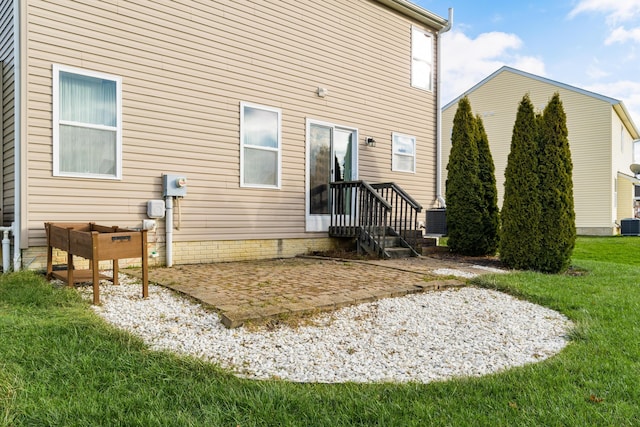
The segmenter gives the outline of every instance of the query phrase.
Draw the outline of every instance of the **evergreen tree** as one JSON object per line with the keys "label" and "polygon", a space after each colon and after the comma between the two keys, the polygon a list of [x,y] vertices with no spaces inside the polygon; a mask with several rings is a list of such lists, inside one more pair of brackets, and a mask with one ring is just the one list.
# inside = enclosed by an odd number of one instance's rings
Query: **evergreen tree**
{"label": "evergreen tree", "polygon": [[446,218],[448,233],[448,247],[453,252],[468,255],[484,255],[482,242],[484,238],[483,217],[483,189],[479,177],[479,157],[476,139],[477,135],[476,124],[468,98],[466,96],[459,101],[458,106],[454,119],[452,134],[452,146],[447,167],[448,172],[445,192],[447,203]]}
{"label": "evergreen tree", "polygon": [[505,187],[503,203],[501,214],[501,234],[499,246],[499,257],[509,267],[519,269],[536,269],[541,242],[539,231],[539,224],[541,212],[539,192],[538,163],[537,121],[528,93],[523,98],[519,106],[513,130],[510,151],[505,172]]}
{"label": "evergreen tree", "polygon": [[543,114],[539,130],[539,164],[538,168],[541,210],[541,216],[539,224],[541,240],[541,249],[536,270],[551,273],[557,273],[565,270],[569,265],[576,238],[575,217],[573,198],[572,167],[571,154],[568,141],[568,131],[566,125],[566,115],[558,92],[556,92],[545,108]]}
{"label": "evergreen tree", "polygon": [[477,134],[476,138],[479,158],[479,178],[482,186],[483,202],[483,238],[484,254],[491,255],[495,254],[497,250],[499,241],[499,228],[500,224],[499,215],[499,209],[497,203],[497,190],[495,174],[495,167],[490,149],[487,135],[481,118],[478,114],[476,117],[476,128]]}

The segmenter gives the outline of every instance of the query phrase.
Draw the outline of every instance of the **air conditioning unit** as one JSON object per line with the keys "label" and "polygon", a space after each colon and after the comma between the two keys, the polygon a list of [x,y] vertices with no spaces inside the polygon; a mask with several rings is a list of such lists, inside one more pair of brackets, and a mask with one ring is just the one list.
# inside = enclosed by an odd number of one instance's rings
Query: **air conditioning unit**
{"label": "air conditioning unit", "polygon": [[429,234],[447,235],[446,214],[446,210],[443,208],[437,208],[435,209],[430,209],[426,211],[426,227],[425,232]]}
{"label": "air conditioning unit", "polygon": [[640,219],[636,218],[627,218],[621,220],[621,225],[620,230],[622,236],[640,236]]}

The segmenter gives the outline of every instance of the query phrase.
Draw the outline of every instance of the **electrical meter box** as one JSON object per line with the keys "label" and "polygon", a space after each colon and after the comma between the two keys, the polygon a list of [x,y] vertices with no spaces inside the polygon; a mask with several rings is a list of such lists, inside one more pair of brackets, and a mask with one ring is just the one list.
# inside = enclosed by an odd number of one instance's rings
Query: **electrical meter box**
{"label": "electrical meter box", "polygon": [[164,218],[165,214],[165,204],[164,200],[149,200],[147,203],[147,216],[152,219]]}
{"label": "electrical meter box", "polygon": [[187,192],[187,178],[181,175],[163,174],[162,176],[163,192],[163,196],[180,197],[186,196]]}

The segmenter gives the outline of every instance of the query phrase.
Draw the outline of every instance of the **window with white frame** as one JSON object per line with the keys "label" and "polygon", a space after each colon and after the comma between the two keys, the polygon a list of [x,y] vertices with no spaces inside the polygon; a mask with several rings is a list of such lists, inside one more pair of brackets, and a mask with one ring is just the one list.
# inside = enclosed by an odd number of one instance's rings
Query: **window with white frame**
{"label": "window with white frame", "polygon": [[281,150],[281,110],[274,108],[241,102],[240,107],[240,137],[241,141],[240,156],[241,187],[280,188]]}
{"label": "window with white frame", "polygon": [[412,26],[412,35],[411,52],[412,56],[411,71],[411,85],[414,87],[431,91],[433,78],[433,43],[431,34]]}
{"label": "window with white frame", "polygon": [[121,155],[122,148],[121,77],[63,66],[53,65],[53,175],[58,176],[67,176],[97,178],[118,179],[122,178]]}
{"label": "window with white frame", "polygon": [[416,154],[415,150],[416,146],[416,137],[397,133],[392,133],[392,170],[395,171],[415,173]]}

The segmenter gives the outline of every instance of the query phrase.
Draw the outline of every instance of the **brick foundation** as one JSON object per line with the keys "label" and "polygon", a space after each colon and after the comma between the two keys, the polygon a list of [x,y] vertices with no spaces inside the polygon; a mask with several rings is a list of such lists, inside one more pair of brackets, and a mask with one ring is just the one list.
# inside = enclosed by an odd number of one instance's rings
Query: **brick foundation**
{"label": "brick foundation", "polygon": [[[239,261],[280,258],[288,258],[317,251],[324,251],[338,248],[346,244],[336,239],[324,238],[308,238],[304,239],[247,240],[227,241],[208,241],[174,242],[173,247],[173,265]],[[46,247],[34,247],[22,251],[23,268],[34,270],[46,270]],[[157,248],[157,257],[150,257],[156,249],[155,244],[149,243],[149,267],[166,265],[164,245]],[[53,265],[66,264],[66,251],[53,250]],[[140,266],[140,259],[124,259],[119,261],[119,267]],[[88,261],[77,257],[73,260],[76,268],[83,269],[88,267]],[[100,269],[111,269],[111,261],[101,261]]]}

